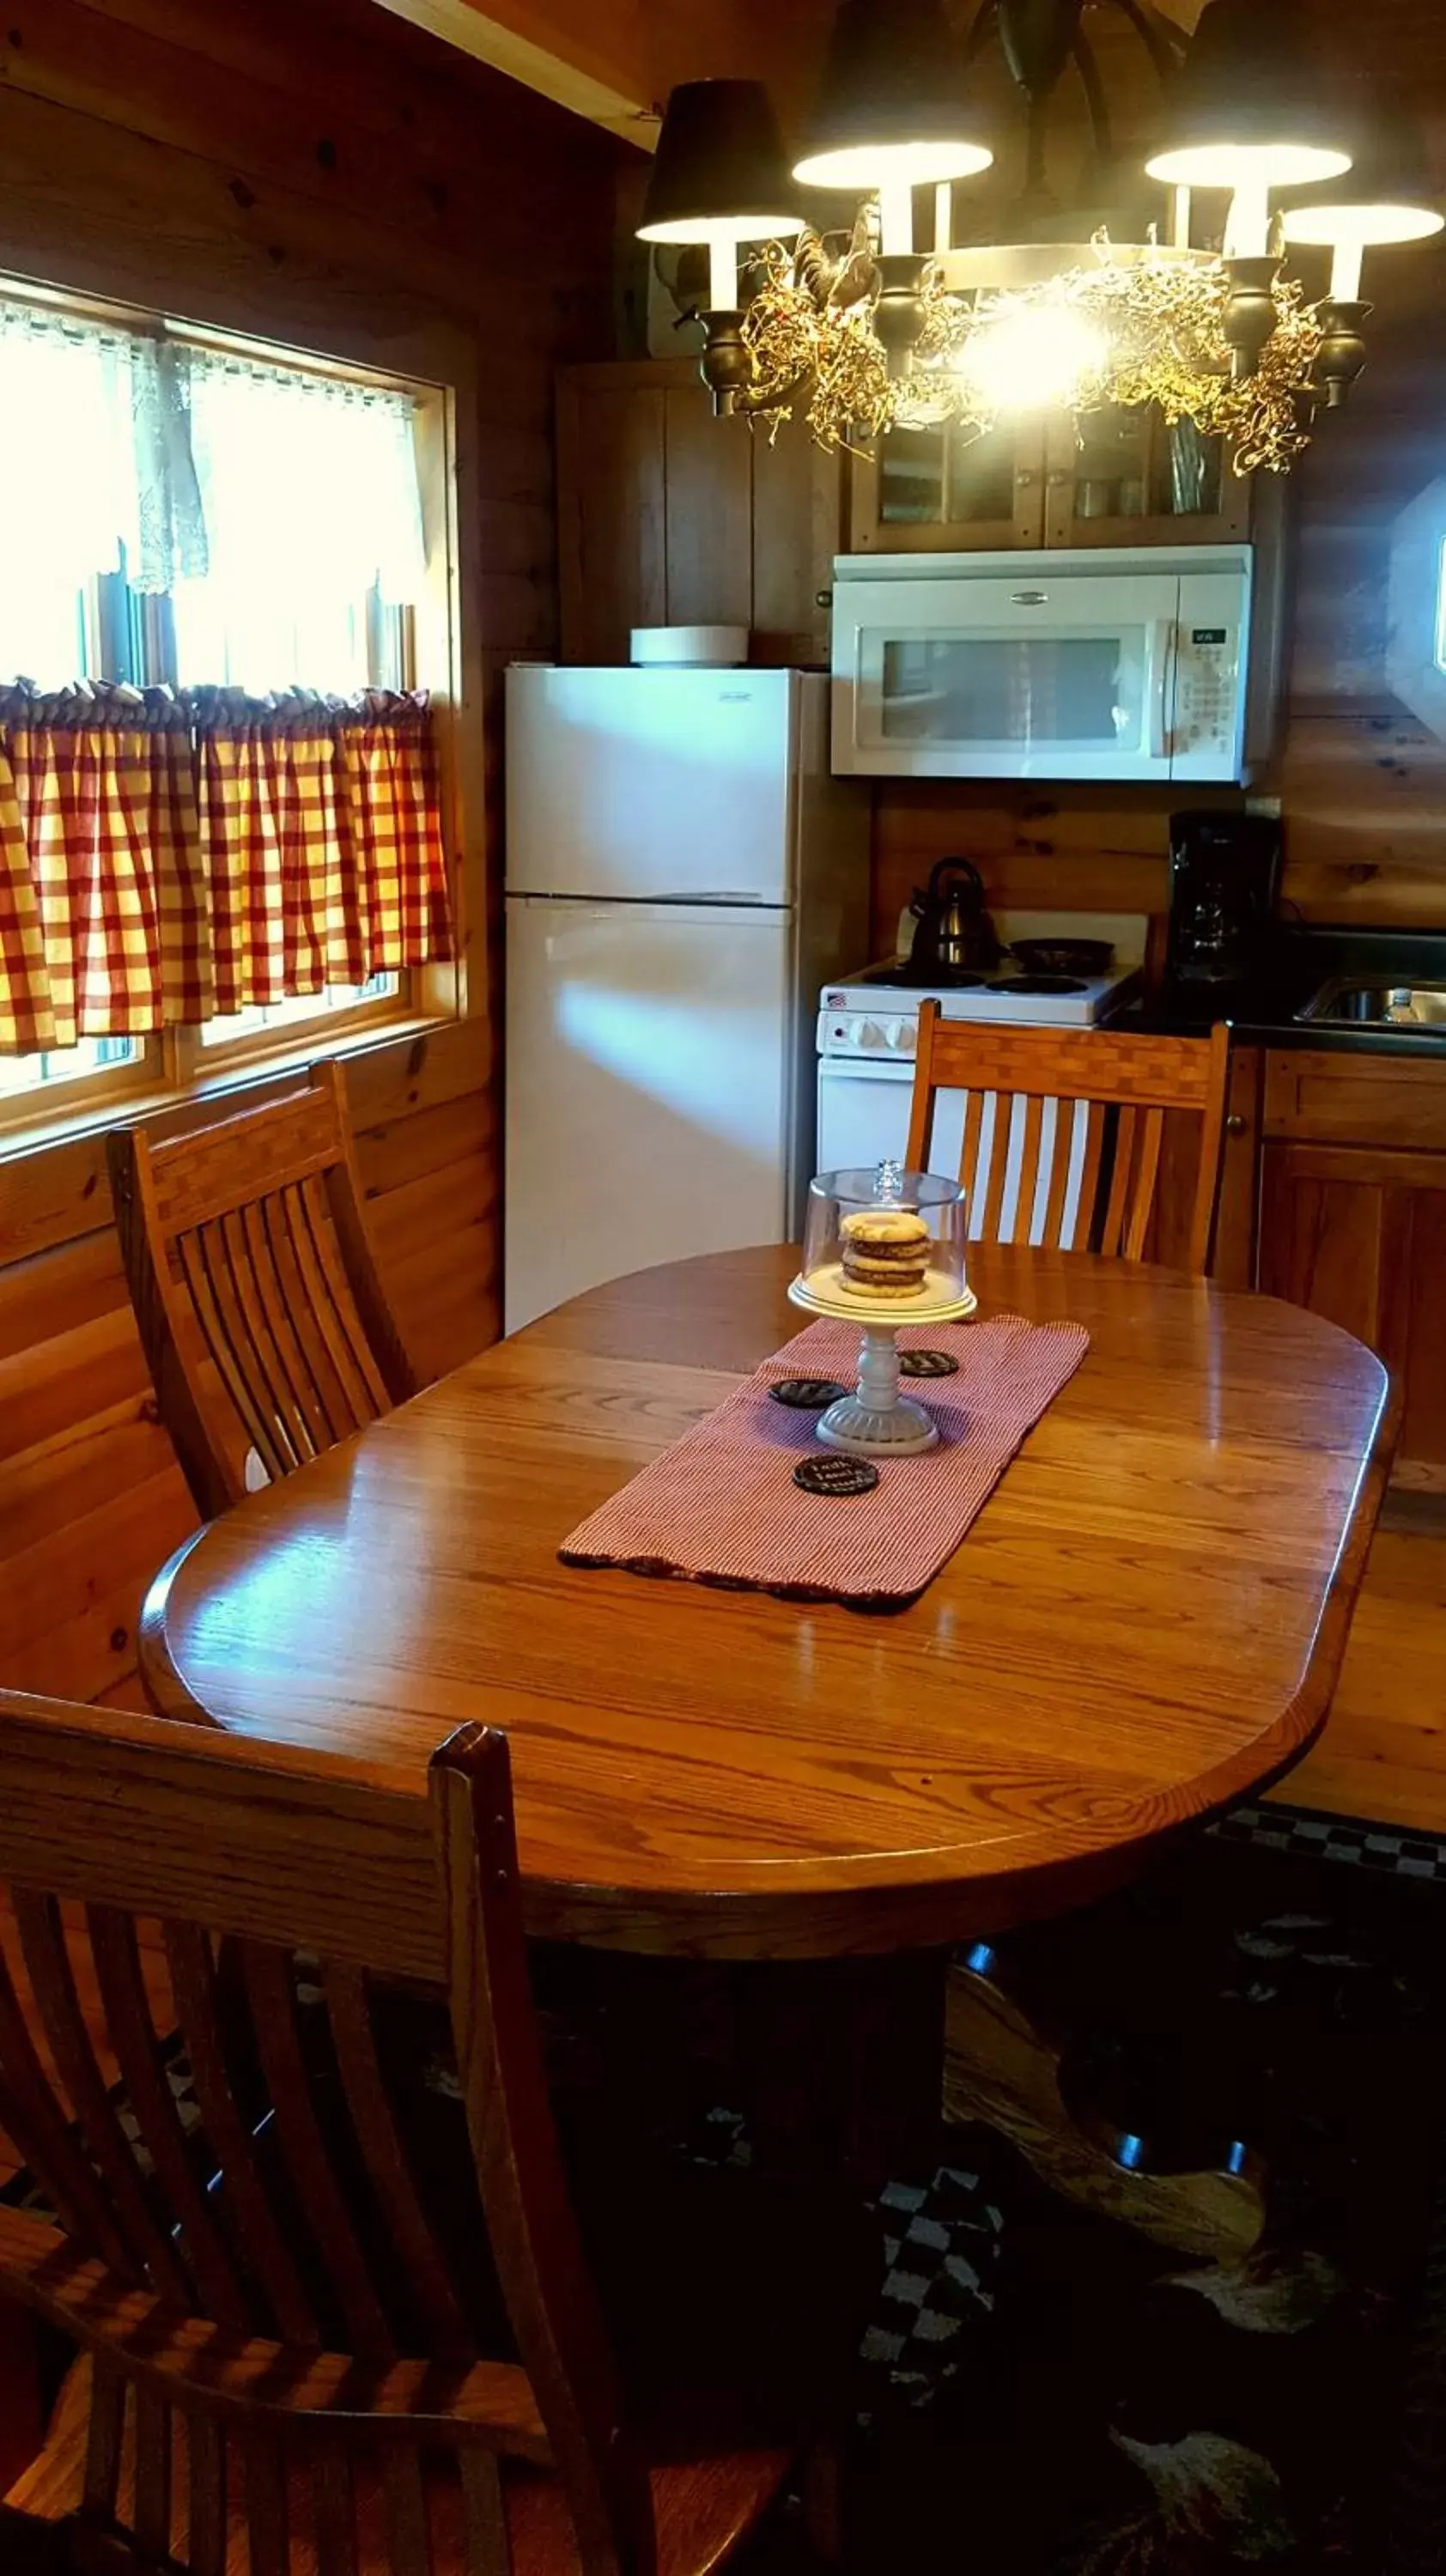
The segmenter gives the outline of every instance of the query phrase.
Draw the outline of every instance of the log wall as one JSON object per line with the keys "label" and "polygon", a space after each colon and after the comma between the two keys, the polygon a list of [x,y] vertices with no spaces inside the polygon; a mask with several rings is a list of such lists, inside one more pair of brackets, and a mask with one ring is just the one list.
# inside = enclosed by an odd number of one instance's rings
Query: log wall
{"label": "log wall", "polygon": [[[466,722],[485,734],[488,826],[468,976],[475,1016],[422,1044],[385,1044],[354,1060],[349,1075],[363,1176],[383,1269],[414,1358],[427,1373],[451,1367],[498,1331],[499,1146],[486,960],[488,894],[499,883],[497,694],[506,660],[555,648],[557,604],[551,381],[559,361],[605,354],[610,336],[611,215],[619,146],[362,0],[17,0],[0,30],[0,264],[7,272],[161,308],[178,317],[408,371],[424,348],[457,344],[475,386],[475,416],[458,425],[469,479],[461,572],[473,691]],[[0,1159],[0,1679],[87,1698],[134,1692],[134,1629],[143,1586],[194,1519],[149,1389],[121,1278],[100,1139]]]}

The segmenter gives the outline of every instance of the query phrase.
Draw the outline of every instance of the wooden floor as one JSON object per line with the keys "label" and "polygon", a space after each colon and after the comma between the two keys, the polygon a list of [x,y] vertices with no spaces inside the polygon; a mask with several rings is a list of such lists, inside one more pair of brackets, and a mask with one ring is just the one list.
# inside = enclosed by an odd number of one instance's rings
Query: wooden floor
{"label": "wooden floor", "polygon": [[1332,1713],[1320,1741],[1273,1794],[1284,1803],[1384,1824],[1446,1834],[1446,1507],[1440,1497],[1389,1496],[1371,1556]]}

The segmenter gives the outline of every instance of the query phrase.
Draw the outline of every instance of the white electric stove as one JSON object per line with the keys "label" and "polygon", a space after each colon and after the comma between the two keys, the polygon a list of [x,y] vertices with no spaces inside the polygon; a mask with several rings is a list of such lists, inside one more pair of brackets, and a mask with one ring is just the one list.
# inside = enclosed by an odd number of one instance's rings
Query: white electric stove
{"label": "white electric stove", "polygon": [[[1008,958],[987,974],[933,983],[911,983],[903,954],[826,986],[820,995],[817,1168],[826,1172],[904,1156],[920,1004],[932,997],[946,1018],[990,1025],[1039,1025],[1084,1029],[1106,1022],[1133,999],[1140,985],[1148,926],[1144,916],[1001,912],[992,914],[997,935],[1006,948],[1013,939],[1084,938],[1107,941],[1115,949],[1114,963],[1105,973],[1089,977],[1031,975]],[[963,1096],[943,1094],[936,1111],[933,1168],[957,1175],[962,1138]],[[906,914],[900,924],[901,944],[913,927]]]}

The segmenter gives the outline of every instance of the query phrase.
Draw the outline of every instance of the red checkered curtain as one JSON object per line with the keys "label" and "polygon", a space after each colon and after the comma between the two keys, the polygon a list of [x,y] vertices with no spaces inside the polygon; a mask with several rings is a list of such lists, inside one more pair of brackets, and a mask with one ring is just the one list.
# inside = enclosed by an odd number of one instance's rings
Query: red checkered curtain
{"label": "red checkered curtain", "polygon": [[218,1012],[364,983],[370,976],[453,956],[453,930],[430,719],[424,700],[377,693],[353,704],[293,699],[261,705],[229,692],[197,693],[197,776],[201,845],[209,880]]}
{"label": "red checkered curtain", "polygon": [[425,709],[414,700],[378,697],[354,721],[341,724],[338,739],[356,868],[358,914],[371,972],[394,971],[454,955],[450,887],[441,829],[435,745]]}
{"label": "red checkered curtain", "polygon": [[40,1045],[64,1050],[86,1037],[150,1033],[167,1025],[204,1020],[214,1008],[207,907],[200,857],[189,726],[185,710],[165,693],[87,686],[51,699],[20,690],[0,695],[0,737],[13,781],[15,814],[26,857],[43,958],[45,1010],[27,1015],[0,997],[0,1044],[16,1052]]}
{"label": "red checkered curtain", "polygon": [[0,745],[0,1053],[26,1053],[55,1045],[55,1028],[38,903],[9,757]]}

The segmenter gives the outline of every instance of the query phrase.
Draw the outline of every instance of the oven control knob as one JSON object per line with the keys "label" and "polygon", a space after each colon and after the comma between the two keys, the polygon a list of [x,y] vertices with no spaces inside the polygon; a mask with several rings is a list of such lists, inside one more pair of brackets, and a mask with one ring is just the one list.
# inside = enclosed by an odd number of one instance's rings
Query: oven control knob
{"label": "oven control knob", "polygon": [[891,1030],[891,1045],[898,1054],[911,1057],[916,1053],[917,1025],[912,1019],[904,1018],[894,1023]]}
{"label": "oven control knob", "polygon": [[874,1020],[864,1020],[858,1026],[858,1043],[864,1051],[875,1051],[884,1048],[888,1043],[885,1029]]}

